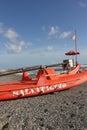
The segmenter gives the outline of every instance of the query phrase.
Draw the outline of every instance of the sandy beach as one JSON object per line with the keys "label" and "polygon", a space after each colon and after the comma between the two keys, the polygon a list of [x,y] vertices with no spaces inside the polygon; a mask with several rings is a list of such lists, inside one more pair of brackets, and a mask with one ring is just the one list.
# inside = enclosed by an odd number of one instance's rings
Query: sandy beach
{"label": "sandy beach", "polygon": [[[50,94],[39,96],[26,98],[14,100],[6,101],[0,101],[0,130],[87,130],[87,83],[86,83],[82,85],[65,91],[57,92]],[[20,79],[20,76],[11,75],[11,76],[0,77],[0,81],[8,81]]]}

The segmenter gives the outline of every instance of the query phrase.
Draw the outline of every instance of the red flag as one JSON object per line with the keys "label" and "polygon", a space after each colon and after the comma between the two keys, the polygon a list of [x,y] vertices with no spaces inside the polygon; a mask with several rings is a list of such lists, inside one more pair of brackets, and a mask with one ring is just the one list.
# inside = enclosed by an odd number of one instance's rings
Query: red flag
{"label": "red flag", "polygon": [[76,40],[76,36],[75,33],[72,37],[72,40],[75,41]]}

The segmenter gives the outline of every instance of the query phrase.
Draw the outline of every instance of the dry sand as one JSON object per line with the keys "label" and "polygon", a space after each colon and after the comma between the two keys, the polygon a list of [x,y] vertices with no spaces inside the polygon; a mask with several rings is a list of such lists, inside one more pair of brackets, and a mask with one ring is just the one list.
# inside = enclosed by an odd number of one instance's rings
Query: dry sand
{"label": "dry sand", "polygon": [[[78,87],[73,88],[65,91],[57,92],[50,94],[39,96],[26,98],[14,100],[6,101],[0,101],[0,130],[87,130],[87,83],[85,83],[85,84]],[[17,78],[19,78],[19,76],[17,77],[13,75],[10,76],[2,77],[1,76],[0,81],[6,81],[13,80]]]}

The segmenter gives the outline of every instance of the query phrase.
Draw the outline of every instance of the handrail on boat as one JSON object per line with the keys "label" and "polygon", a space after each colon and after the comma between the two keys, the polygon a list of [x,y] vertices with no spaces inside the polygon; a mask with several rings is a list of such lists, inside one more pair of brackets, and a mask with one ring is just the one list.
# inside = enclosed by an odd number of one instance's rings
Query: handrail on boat
{"label": "handrail on boat", "polygon": [[17,73],[21,73],[27,71],[31,71],[35,70],[42,69],[50,67],[56,67],[62,65],[64,63],[60,63],[58,64],[45,65],[43,66],[41,65],[33,66],[24,68],[12,69],[6,71],[2,71],[0,72],[0,76],[4,76],[13,74]]}
{"label": "handrail on boat", "polygon": [[[45,68],[54,67],[61,66],[62,66],[66,63],[60,63],[58,64],[54,64],[42,66],[40,65],[28,67],[24,68],[14,69],[9,70],[0,72],[0,76],[4,76],[13,74],[18,73],[22,73],[26,71],[31,71],[41,69],[43,70]],[[79,69],[81,67],[79,64]],[[69,73],[73,73],[71,72],[73,71],[69,72]]]}

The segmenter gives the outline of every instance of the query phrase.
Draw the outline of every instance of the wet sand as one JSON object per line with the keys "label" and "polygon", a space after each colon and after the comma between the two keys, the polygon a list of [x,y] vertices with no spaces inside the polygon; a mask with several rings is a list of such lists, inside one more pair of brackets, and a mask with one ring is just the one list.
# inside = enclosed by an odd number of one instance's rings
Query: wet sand
{"label": "wet sand", "polygon": [[[14,100],[6,101],[0,101],[0,130],[87,130],[87,83],[84,84],[79,86],[65,91],[57,92],[50,94],[39,96],[26,98]],[[12,81],[20,78],[19,76],[17,77],[14,75],[12,75],[10,76],[1,77],[0,80],[1,81]]]}

